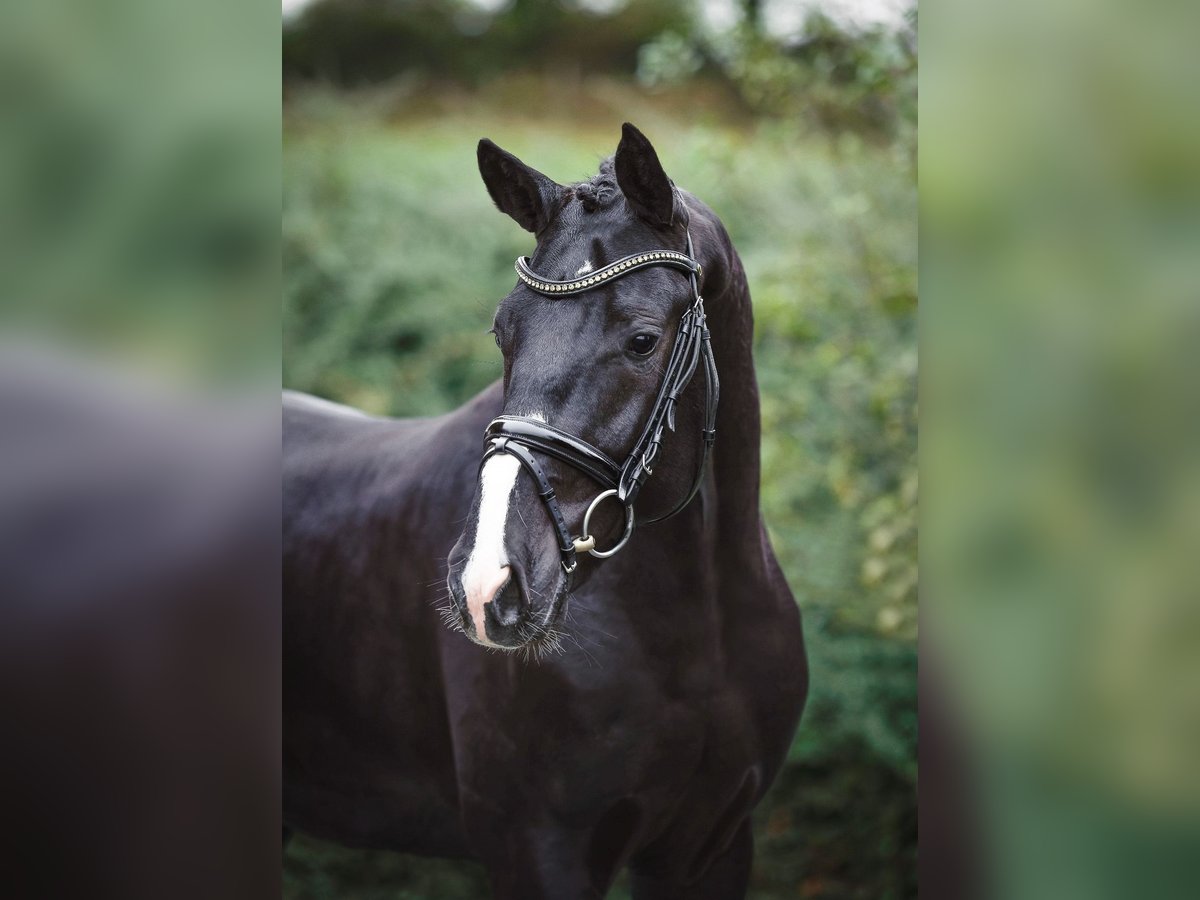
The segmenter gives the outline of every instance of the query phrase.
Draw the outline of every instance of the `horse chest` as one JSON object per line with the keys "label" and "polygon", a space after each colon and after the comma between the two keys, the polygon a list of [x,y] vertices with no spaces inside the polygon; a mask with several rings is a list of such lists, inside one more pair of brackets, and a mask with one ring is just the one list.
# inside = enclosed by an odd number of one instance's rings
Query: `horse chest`
{"label": "horse chest", "polygon": [[647,812],[657,816],[679,804],[690,792],[729,794],[750,770],[762,764],[755,756],[760,729],[737,681],[700,670],[657,679],[651,674],[573,666],[562,668],[543,666],[507,682],[493,674],[475,683],[502,687],[472,698],[455,717],[459,776],[476,802],[497,810],[527,810],[557,818],[584,820],[623,798],[636,797]]}

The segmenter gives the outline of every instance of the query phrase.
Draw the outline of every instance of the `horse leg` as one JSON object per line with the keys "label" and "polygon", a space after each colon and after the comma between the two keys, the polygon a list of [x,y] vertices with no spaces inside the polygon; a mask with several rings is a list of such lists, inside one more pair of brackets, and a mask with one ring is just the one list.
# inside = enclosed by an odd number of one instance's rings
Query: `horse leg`
{"label": "horse leg", "polygon": [[622,841],[612,845],[603,830],[570,830],[539,828],[534,830],[511,831],[501,839],[491,842],[478,853],[487,869],[494,900],[602,900],[611,886],[622,863]]}
{"label": "horse leg", "polygon": [[594,882],[581,861],[568,857],[560,857],[548,852],[544,854],[535,854],[532,859],[527,853],[518,858],[497,859],[486,863],[493,900],[602,900],[604,893]]}
{"label": "horse leg", "polygon": [[713,861],[701,877],[694,883],[686,884],[646,872],[633,871],[631,882],[633,900],[743,900],[747,892],[753,856],[753,838],[748,818],[739,827],[727,849]]}

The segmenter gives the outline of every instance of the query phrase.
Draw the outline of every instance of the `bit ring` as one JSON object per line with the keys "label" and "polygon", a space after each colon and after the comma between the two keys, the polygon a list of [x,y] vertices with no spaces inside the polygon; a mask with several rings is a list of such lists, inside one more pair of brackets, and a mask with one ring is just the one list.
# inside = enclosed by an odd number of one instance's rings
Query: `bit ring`
{"label": "bit ring", "polygon": [[[610,497],[615,497],[619,492],[615,489],[608,489],[595,497],[585,513],[583,524],[583,536],[575,541],[576,551],[585,549],[591,555],[598,558],[607,558],[612,556],[622,549],[629,540],[633,532],[635,519],[633,506],[625,506],[626,516],[626,523],[624,532],[618,543],[608,550],[602,551],[595,549],[595,539],[591,536],[590,529],[591,518],[598,505],[604,500]],[[580,544],[589,544],[589,546],[584,547]]]}

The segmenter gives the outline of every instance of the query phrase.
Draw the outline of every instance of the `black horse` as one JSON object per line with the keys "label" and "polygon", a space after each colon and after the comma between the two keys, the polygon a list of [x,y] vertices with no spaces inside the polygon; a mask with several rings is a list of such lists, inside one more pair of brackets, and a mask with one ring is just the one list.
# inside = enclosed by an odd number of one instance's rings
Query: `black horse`
{"label": "black horse", "polygon": [[[759,511],[759,402],[751,351],[752,319],[746,276],[725,230],[711,209],[671,183],[646,137],[626,124],[617,152],[590,181],[562,187],[485,139],[478,147],[480,173],[495,204],[538,238],[517,287],[499,303],[494,331],[504,358],[504,378],[451,414],[421,421],[376,418],[298,394],[284,402],[284,816],[287,826],[340,843],[481,860],[497,898],[602,898],[623,866],[630,867],[635,898],[736,898],[744,896],[752,859],[751,815],[785,758],[807,692],[807,672],[799,614],[768,541]],[[615,461],[627,458],[658,408],[682,329],[704,327],[704,312],[688,319],[692,305],[704,306],[721,392],[715,449],[695,500],[666,522],[637,528],[622,551],[609,560],[583,555],[618,543],[626,527],[621,496],[597,505],[589,536],[580,525],[602,479],[550,445],[517,441],[482,460],[484,429],[501,414],[578,442]],[[704,378],[688,379],[636,501],[642,521],[673,508],[690,490],[708,435]],[[659,250],[700,263],[639,265],[554,297],[556,283],[586,281],[626,257]],[[580,538],[564,547],[564,526]]]}

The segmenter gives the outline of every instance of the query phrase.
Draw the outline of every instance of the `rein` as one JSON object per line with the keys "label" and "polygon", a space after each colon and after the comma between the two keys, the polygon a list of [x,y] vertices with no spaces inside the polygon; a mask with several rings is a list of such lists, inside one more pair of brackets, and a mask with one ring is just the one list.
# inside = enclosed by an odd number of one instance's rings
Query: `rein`
{"label": "rein", "polygon": [[[531,267],[529,257],[519,257],[514,265],[519,279],[530,289],[550,297],[575,295],[593,290],[641,269],[662,266],[688,273],[695,298],[680,318],[679,328],[655,402],[628,457],[621,464],[584,440],[532,418],[503,415],[491,421],[485,432],[484,461],[501,452],[514,456],[532,477],[555,530],[564,569],[569,576],[577,567],[577,553],[586,552],[597,558],[609,558],[627,545],[635,526],[634,504],[641,489],[656,467],[665,428],[675,431],[675,416],[679,397],[702,365],[705,378],[705,401],[700,461],[688,492],[667,514],[646,521],[648,525],[670,518],[683,510],[698,492],[715,438],[719,384],[699,283],[703,268],[695,257],[689,232],[685,230],[688,252],[658,250],[630,255],[578,279],[561,281],[542,278]],[[549,455],[578,469],[604,488],[592,501],[583,517],[581,537],[571,538],[553,489],[534,453]],[[622,504],[625,511],[625,530],[617,544],[606,550],[599,550],[589,528],[594,510],[610,496]]]}

